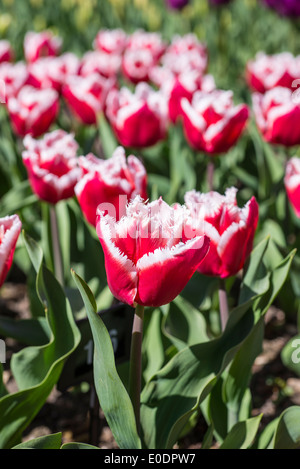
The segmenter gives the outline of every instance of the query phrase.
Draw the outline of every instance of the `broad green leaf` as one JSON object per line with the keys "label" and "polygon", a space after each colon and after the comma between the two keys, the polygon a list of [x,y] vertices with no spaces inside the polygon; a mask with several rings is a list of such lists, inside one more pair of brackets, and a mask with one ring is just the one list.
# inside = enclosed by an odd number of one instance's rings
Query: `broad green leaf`
{"label": "broad green leaf", "polygon": [[[68,302],[60,285],[54,277],[51,272],[37,262],[35,266],[41,278],[39,284],[43,289],[42,294],[47,305],[46,316],[52,336],[48,344],[38,347],[28,347],[13,355],[11,362],[11,368],[19,388],[18,392],[4,396],[0,400],[0,413],[2,417],[0,423],[0,448],[10,448],[18,444],[25,429],[38,413],[58,380],[62,371],[65,361],[78,345],[80,340],[80,335],[76,325]],[[42,261],[42,256],[37,255],[37,245],[33,242],[26,243],[32,259]]]}
{"label": "broad green leaf", "polygon": [[97,313],[97,306],[93,294],[85,282],[74,272],[72,272],[74,280],[82,296],[86,309],[92,332],[94,343],[94,375],[95,385],[101,408],[102,408],[110,428],[118,445],[122,449],[137,449],[141,447],[140,441],[137,432],[134,413],[130,398],[118,374],[116,369],[113,349],[110,336],[101,318]]}
{"label": "broad green leaf", "polygon": [[283,364],[297,375],[300,376],[300,334],[296,336],[295,336],[287,342],[287,343],[284,347],[281,352],[281,357]]}
{"label": "broad green leaf", "polygon": [[157,308],[149,312],[150,317],[149,318],[146,310],[145,313],[143,341],[142,348],[143,346],[143,377],[146,382],[161,368],[165,361],[164,339],[161,328],[162,318],[161,309]]}
{"label": "broad green leaf", "polygon": [[19,342],[26,345],[41,345],[45,344],[49,341],[49,337],[50,333],[48,323],[46,318],[29,319],[20,320],[16,320],[9,317],[4,317],[0,317],[0,334],[4,336],[13,338]]}
{"label": "broad green leaf", "polygon": [[245,421],[240,422],[236,423],[229,433],[220,447],[220,449],[248,449],[252,444],[256,436],[262,416],[262,414],[256,417],[250,418]]}
{"label": "broad green leaf", "polygon": [[19,444],[15,446],[11,449],[60,449],[62,441],[62,434],[60,433],[55,433],[57,434],[53,434],[36,438]]}
{"label": "broad green leaf", "polygon": [[104,155],[104,157],[108,159],[110,158],[117,147],[118,146],[118,142],[116,138],[113,133],[112,129],[106,119],[106,118],[103,113],[99,116],[98,123],[98,125],[101,142],[102,147]]}
{"label": "broad green leaf", "polygon": [[179,350],[189,345],[207,341],[208,337],[206,333],[206,323],[204,318],[200,312],[191,304],[179,295],[169,306],[169,310],[163,321],[163,331],[169,339]]}
{"label": "broad green leaf", "polygon": [[279,419],[278,423],[273,440],[273,449],[300,449],[300,406],[292,406],[285,410],[281,415]]}
{"label": "broad green leaf", "polygon": [[83,443],[77,442],[72,442],[70,443],[66,443],[62,445],[60,449],[73,450],[75,449],[80,450],[97,450],[101,449],[95,446]]}

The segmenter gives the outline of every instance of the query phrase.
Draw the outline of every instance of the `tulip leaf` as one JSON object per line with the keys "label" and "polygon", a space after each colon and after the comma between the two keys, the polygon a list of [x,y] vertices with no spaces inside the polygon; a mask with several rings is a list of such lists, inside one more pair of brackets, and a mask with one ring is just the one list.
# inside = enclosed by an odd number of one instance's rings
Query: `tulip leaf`
{"label": "tulip leaf", "polygon": [[11,449],[60,449],[62,442],[62,434],[60,433],[55,433],[57,434],[53,434],[40,437],[18,444]]}
{"label": "tulip leaf", "polygon": [[220,447],[220,449],[248,449],[252,444],[256,436],[262,416],[262,414],[257,416],[235,424],[229,433]]}
{"label": "tulip leaf", "polygon": [[76,449],[83,450],[97,450],[101,449],[95,446],[84,443],[76,442],[72,442],[70,443],[66,443],[62,445],[60,449],[72,450]]}
{"label": "tulip leaf", "polygon": [[46,307],[45,311],[51,336],[50,340],[46,345],[26,347],[11,357],[11,369],[19,389],[16,393],[8,394],[0,399],[0,412],[1,416],[0,427],[0,448],[10,448],[19,443],[23,432],[40,410],[59,378],[63,368],[65,361],[78,345],[80,340],[80,335],[74,320],[70,306],[60,285],[52,274],[42,263],[42,255],[38,254],[38,245],[26,235],[26,243],[30,256],[34,261],[40,279],[37,283],[38,288],[42,288],[40,294],[45,300]]}
{"label": "tulip leaf", "polygon": [[300,376],[300,335],[297,335],[290,339],[284,347],[281,352],[281,357],[283,364],[297,375]]}
{"label": "tulip leaf", "polygon": [[113,133],[112,129],[103,113],[101,113],[98,119],[98,125],[102,148],[103,149],[104,157],[108,159],[111,157],[115,150],[118,146],[118,142],[114,134]]}
{"label": "tulip leaf", "polygon": [[100,404],[112,432],[117,443],[121,449],[137,449],[141,447],[140,440],[137,432],[134,413],[130,398],[120,378],[116,369],[113,348],[110,336],[101,318],[97,313],[97,306],[93,295],[87,284],[72,270],[73,278],[82,296],[83,301],[85,305],[92,332],[94,343],[94,377],[96,390]]}
{"label": "tulip leaf", "polygon": [[47,318],[25,319],[16,320],[9,317],[4,317],[0,316],[0,334],[4,336],[13,338],[19,342],[26,345],[42,345],[46,344],[49,340],[49,335],[50,333],[48,323],[46,319]]}
{"label": "tulip leaf", "polygon": [[273,449],[300,449],[300,406],[292,406],[283,411],[280,417],[277,426],[274,436],[272,445]]}

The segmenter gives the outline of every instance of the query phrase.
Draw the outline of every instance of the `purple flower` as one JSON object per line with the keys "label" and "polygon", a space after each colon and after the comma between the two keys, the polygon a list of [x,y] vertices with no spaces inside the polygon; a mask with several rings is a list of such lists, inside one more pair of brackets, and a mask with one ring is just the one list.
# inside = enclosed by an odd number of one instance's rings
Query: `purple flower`
{"label": "purple flower", "polygon": [[189,0],[166,0],[169,7],[173,9],[181,9],[186,6],[189,2]]}
{"label": "purple flower", "polygon": [[264,3],[268,6],[274,9],[280,14],[286,16],[294,17],[296,16],[300,16],[300,4],[299,0],[264,0]]}
{"label": "purple flower", "polygon": [[221,5],[229,3],[232,0],[209,0],[212,5]]}

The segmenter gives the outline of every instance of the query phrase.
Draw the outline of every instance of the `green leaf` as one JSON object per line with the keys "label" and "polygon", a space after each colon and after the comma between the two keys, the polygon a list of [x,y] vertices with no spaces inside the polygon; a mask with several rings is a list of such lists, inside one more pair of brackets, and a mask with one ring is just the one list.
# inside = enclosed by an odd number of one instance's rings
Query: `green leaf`
{"label": "green leaf", "polygon": [[204,318],[200,312],[191,304],[179,295],[169,306],[169,310],[164,319],[163,324],[163,331],[169,339],[179,350],[189,345],[207,341],[208,337],[206,333],[206,323]]}
{"label": "green leaf", "polygon": [[91,449],[93,450],[97,450],[101,449],[95,446],[83,443],[77,442],[72,442],[70,443],[66,443],[61,446],[61,449],[72,450],[76,449],[79,450],[89,450]]}
{"label": "green leaf", "polygon": [[112,155],[115,150],[118,146],[118,142],[116,138],[113,133],[111,128],[103,113],[99,115],[98,121],[98,125],[103,151],[105,158],[109,159]]}
{"label": "green leaf", "polygon": [[292,371],[297,375],[300,376],[300,334],[296,336],[295,336],[287,342],[287,343],[282,350],[281,354],[281,358],[283,363],[286,367]]}
{"label": "green leaf", "polygon": [[235,424],[231,431],[229,433],[220,447],[220,449],[248,449],[252,444],[256,436],[262,416],[262,414],[257,416]]}
{"label": "green leaf", "polygon": [[292,406],[285,410],[281,415],[278,422],[273,441],[273,449],[296,449],[300,448],[300,406]]}
{"label": "green leaf", "polygon": [[134,412],[130,398],[118,374],[116,369],[113,349],[110,336],[101,318],[97,313],[97,306],[93,295],[86,283],[73,271],[72,274],[75,282],[82,296],[86,309],[92,332],[94,343],[94,375],[95,385],[101,408],[102,408],[110,428],[118,445],[122,449],[137,449],[141,447],[140,440],[137,433]]}
{"label": "green leaf", "polygon": [[53,434],[36,438],[20,444],[15,446],[11,449],[60,449],[62,441],[62,434],[60,433],[55,433],[57,434]]}
{"label": "green leaf", "polygon": [[41,263],[42,257],[37,254],[37,246],[32,240],[26,244],[30,253],[30,257],[36,261],[35,266],[41,279],[39,284],[43,289],[43,296],[47,305],[46,314],[49,329],[52,335],[49,343],[43,346],[28,347],[13,355],[11,362],[11,368],[19,389],[16,393],[8,394],[0,399],[0,447],[9,448],[19,443],[23,432],[40,410],[59,378],[63,368],[65,361],[78,345],[80,340],[80,335],[76,325],[68,302],[60,285],[51,272],[42,265],[38,265],[37,258]]}
{"label": "green leaf", "polygon": [[48,323],[46,318],[29,319],[21,320],[23,319],[17,320],[7,317],[0,317],[0,334],[4,336],[13,338],[19,342],[26,345],[41,345],[45,344],[49,341],[49,337],[50,333]]}

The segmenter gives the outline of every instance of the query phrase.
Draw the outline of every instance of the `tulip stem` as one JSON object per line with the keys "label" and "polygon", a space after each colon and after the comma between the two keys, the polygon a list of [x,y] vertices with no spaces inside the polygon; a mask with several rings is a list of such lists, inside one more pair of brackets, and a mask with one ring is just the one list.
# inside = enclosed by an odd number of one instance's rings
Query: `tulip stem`
{"label": "tulip stem", "polygon": [[55,274],[56,277],[63,287],[64,284],[64,278],[63,267],[62,256],[60,246],[58,226],[56,210],[54,205],[50,205],[50,217],[51,233],[53,253],[53,257]]}
{"label": "tulip stem", "polygon": [[225,280],[220,278],[219,281],[219,301],[220,315],[222,332],[224,331],[228,320],[229,315],[229,311],[228,304],[226,288],[225,284]]}
{"label": "tulip stem", "polygon": [[214,182],[214,161],[210,158],[207,165],[207,179],[208,189],[209,191],[213,191],[214,185],[213,180]]}
{"label": "tulip stem", "polygon": [[141,389],[142,367],[142,345],[143,329],[144,311],[144,307],[138,304],[136,307],[133,324],[131,345],[130,360],[129,385],[129,394],[132,402],[135,415],[137,430],[139,433],[140,425],[140,399]]}

